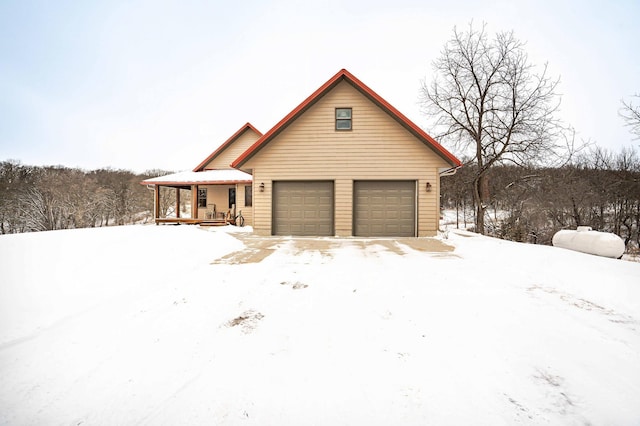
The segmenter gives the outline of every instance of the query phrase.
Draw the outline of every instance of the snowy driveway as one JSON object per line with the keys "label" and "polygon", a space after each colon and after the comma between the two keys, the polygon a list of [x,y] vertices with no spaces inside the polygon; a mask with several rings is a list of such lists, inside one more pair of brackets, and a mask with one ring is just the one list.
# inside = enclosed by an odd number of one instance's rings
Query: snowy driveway
{"label": "snowy driveway", "polygon": [[353,238],[345,239],[329,238],[277,237],[259,237],[249,233],[238,233],[233,235],[244,243],[244,247],[239,250],[229,253],[212,263],[240,264],[261,262],[267,257],[275,252],[277,248],[286,243],[292,243],[294,255],[299,255],[305,252],[317,252],[325,256],[330,256],[333,251],[345,245],[351,245],[365,249],[372,246],[379,246],[385,250],[397,254],[402,255],[406,252],[406,248],[428,253],[441,253],[441,256],[453,255],[454,246],[446,244],[439,239],[433,238],[407,238],[363,239]]}
{"label": "snowy driveway", "polygon": [[234,227],[204,231],[195,227],[141,226],[0,236],[0,425],[62,424],[67,425],[385,425],[640,424],[640,264],[601,258],[548,247],[526,245],[477,236],[467,238],[452,232],[449,239],[258,238]]}

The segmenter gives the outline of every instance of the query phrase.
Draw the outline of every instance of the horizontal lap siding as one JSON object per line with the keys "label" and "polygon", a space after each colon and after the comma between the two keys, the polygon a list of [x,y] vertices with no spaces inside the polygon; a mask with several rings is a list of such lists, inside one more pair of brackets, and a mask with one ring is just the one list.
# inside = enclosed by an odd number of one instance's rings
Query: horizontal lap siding
{"label": "horizontal lap siding", "polygon": [[253,220],[252,218],[253,214],[253,206],[245,206],[245,187],[249,186],[251,185],[238,184],[236,190],[236,214],[237,216],[241,210],[242,215],[245,220],[245,226],[253,226]]}
{"label": "horizontal lap siding", "polygon": [[343,236],[351,236],[353,196],[352,193],[353,180],[347,179],[337,179],[335,182],[335,224],[334,224],[336,235]]}
{"label": "horizontal lap siding", "polygon": [[259,135],[249,128],[243,133],[229,146],[220,153],[219,153],[217,157],[210,161],[205,167],[205,169],[229,169],[232,162],[234,161],[256,141],[258,140]]}
{"label": "horizontal lap siding", "polygon": [[207,218],[207,213],[211,212],[213,208],[213,204],[215,204],[216,212],[226,212],[228,209],[228,190],[229,186],[207,185],[199,185],[198,188],[207,190],[207,207],[198,207],[198,218],[203,219]]}
{"label": "horizontal lap siding", "polygon": [[[254,178],[253,221],[254,232],[259,235],[271,235],[271,219],[272,213],[271,208],[272,182],[270,179],[266,179],[259,170],[254,169],[253,178]],[[264,192],[259,188],[263,182],[264,184]]]}
{"label": "horizontal lap siding", "polygon": [[[341,82],[246,163],[245,168],[253,169],[255,186],[265,182],[265,192],[256,194],[254,214],[255,228],[258,233],[270,234],[271,218],[271,180],[322,180],[329,179],[335,181],[335,229],[337,235],[352,235],[352,220],[353,180],[417,180],[419,185],[418,198],[418,234],[434,233],[437,228],[437,208],[438,168],[449,167],[447,163],[367,98],[346,82]],[[335,131],[335,111],[336,107],[352,107],[352,131]],[[426,181],[432,184],[432,192],[426,192]]]}
{"label": "horizontal lap siding", "polygon": [[[436,234],[439,222],[439,196],[439,177],[437,170],[433,170],[429,177],[418,180],[418,221],[419,227],[418,232],[418,236],[431,236]],[[432,185],[431,191],[427,193],[426,188],[427,181]]]}

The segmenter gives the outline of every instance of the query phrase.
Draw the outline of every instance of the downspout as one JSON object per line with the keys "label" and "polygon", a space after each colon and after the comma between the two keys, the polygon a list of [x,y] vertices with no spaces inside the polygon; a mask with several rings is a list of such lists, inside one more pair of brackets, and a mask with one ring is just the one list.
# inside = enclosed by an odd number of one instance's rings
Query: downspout
{"label": "downspout", "polygon": [[456,174],[457,170],[461,168],[463,166],[456,166],[451,168],[443,170],[442,172],[439,172],[439,176],[441,177],[446,176],[451,176]]}
{"label": "downspout", "polygon": [[155,190],[156,190],[156,186],[147,184],[146,186],[148,190],[150,190],[154,191],[154,204],[153,202],[154,210],[154,223],[156,218],[157,220],[157,206]]}
{"label": "downspout", "polygon": [[[456,166],[446,169],[442,170],[444,171],[439,172],[439,181],[441,177],[452,176],[456,174],[457,170],[461,168],[463,166],[461,165],[457,166]],[[440,205],[441,201],[439,198],[438,203],[438,210],[442,209],[441,203]],[[439,210],[437,213],[439,218],[441,213]],[[438,182],[439,188],[439,195],[440,193],[440,182]]]}

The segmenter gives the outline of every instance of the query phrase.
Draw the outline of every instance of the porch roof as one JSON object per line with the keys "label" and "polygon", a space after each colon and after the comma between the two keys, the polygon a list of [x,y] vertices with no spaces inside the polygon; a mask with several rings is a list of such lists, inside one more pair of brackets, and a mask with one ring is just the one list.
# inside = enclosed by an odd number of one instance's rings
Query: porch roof
{"label": "porch roof", "polygon": [[185,171],[149,179],[141,182],[144,185],[161,185],[165,186],[178,185],[197,185],[247,183],[252,183],[252,175],[235,169],[219,169],[221,170],[191,171]]}

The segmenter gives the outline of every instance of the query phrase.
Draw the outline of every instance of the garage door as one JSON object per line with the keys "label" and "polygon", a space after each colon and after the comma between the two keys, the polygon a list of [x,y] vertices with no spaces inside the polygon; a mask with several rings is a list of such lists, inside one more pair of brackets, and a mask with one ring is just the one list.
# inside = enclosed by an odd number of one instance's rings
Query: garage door
{"label": "garage door", "polygon": [[354,235],[367,237],[372,236],[415,236],[415,202],[416,186],[415,181],[355,181],[354,186]]}
{"label": "garage door", "polygon": [[273,235],[322,236],[334,236],[334,185],[332,181],[276,181],[273,185],[273,216],[272,231]]}

